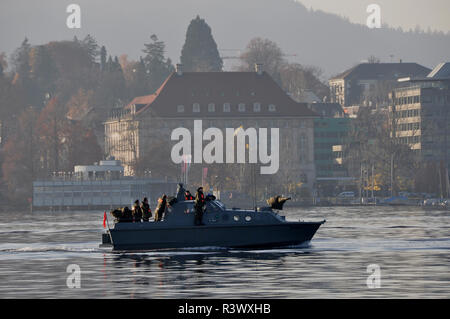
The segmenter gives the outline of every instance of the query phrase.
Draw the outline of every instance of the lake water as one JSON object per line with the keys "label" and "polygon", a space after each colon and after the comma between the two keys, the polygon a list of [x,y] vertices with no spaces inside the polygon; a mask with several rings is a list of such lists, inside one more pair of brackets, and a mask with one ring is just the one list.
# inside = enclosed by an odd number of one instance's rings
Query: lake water
{"label": "lake water", "polygon": [[[0,215],[0,298],[358,298],[449,298],[450,291],[450,211],[425,211],[419,208],[365,207],[336,207],[332,208],[288,209],[284,213],[288,220],[327,220],[326,224],[321,227],[308,247],[294,247],[270,250],[228,250],[222,249],[184,250],[125,254],[106,252],[98,248],[101,239],[103,212],[15,213]],[[67,278],[72,274],[67,272],[67,266],[77,264],[81,269],[80,288],[67,288]],[[375,264],[380,270],[380,288],[369,288],[367,284],[369,273],[367,267]]]}

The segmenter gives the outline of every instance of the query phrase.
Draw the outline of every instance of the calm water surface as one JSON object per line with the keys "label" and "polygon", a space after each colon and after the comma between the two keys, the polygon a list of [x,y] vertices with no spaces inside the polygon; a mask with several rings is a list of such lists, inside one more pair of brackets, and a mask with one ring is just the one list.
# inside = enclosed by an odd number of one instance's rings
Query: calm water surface
{"label": "calm water surface", "polygon": [[[309,246],[269,250],[228,250],[217,248],[124,254],[106,252],[98,248],[101,236],[103,212],[21,213],[0,216],[0,298],[266,298],[373,298],[448,298],[450,294],[450,211],[426,211],[415,208],[357,207],[290,209],[284,212],[288,220],[328,220],[319,230]],[[378,264],[381,270],[381,289],[368,289],[366,282],[368,275],[367,266],[371,264]],[[81,270],[81,288],[69,289],[66,284],[69,264],[78,264]]]}

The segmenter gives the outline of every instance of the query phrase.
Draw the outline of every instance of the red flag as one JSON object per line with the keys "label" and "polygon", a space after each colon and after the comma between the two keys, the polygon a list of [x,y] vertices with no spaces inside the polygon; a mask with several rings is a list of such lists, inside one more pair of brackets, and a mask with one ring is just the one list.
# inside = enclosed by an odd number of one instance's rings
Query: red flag
{"label": "red flag", "polygon": [[106,224],[107,216],[106,211],[104,212],[103,223],[103,227],[106,228]]}

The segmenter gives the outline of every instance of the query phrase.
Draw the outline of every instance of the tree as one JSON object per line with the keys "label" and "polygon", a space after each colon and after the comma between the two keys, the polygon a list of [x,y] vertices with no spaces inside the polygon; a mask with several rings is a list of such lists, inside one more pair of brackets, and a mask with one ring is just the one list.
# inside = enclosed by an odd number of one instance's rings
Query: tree
{"label": "tree", "polygon": [[255,64],[263,64],[264,70],[273,78],[279,83],[281,82],[280,75],[280,69],[287,63],[283,57],[283,53],[276,43],[268,39],[255,38],[250,41],[245,50],[240,57],[241,62],[240,71],[254,71]]}
{"label": "tree", "polygon": [[32,182],[39,174],[39,139],[36,127],[36,120],[38,116],[37,110],[33,107],[29,107],[20,114],[18,121],[18,130],[8,139],[3,148],[2,154],[4,159],[2,165],[3,182],[7,186],[8,192],[8,197],[13,200],[23,201],[24,197],[27,198],[31,197],[32,187]]}
{"label": "tree", "polygon": [[100,62],[101,70],[103,71],[105,69],[106,65],[107,53],[107,51],[105,47],[106,46],[102,46],[100,52]]}
{"label": "tree", "polygon": [[47,173],[58,171],[63,167],[60,165],[63,151],[63,146],[65,143],[67,134],[68,126],[65,107],[59,101],[58,97],[53,97],[41,112],[38,119],[37,128],[40,138],[42,165],[44,169]]}
{"label": "tree", "polygon": [[151,37],[152,43],[144,44],[145,48],[144,47],[143,51],[146,55],[141,59],[145,66],[145,72],[148,85],[148,94],[155,92],[169,75],[169,74],[173,72],[174,68],[170,59],[165,57],[165,45],[163,41],[159,41],[157,36],[154,33]]}
{"label": "tree", "polygon": [[215,72],[222,71],[223,66],[223,62],[219,54],[216,43],[212,36],[211,29],[204,19],[202,19],[198,16],[191,21],[186,34],[186,39],[181,54],[180,60],[183,65],[184,70],[188,72]]}
{"label": "tree", "polygon": [[98,55],[99,55],[99,47],[94,37],[89,34],[81,41],[81,45],[83,49],[84,48],[90,57],[92,63],[96,63]]}

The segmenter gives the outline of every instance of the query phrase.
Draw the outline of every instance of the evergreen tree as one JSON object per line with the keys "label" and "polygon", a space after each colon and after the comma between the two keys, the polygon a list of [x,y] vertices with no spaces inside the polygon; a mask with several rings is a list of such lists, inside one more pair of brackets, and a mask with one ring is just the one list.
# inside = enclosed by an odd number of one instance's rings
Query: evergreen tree
{"label": "evergreen tree", "polygon": [[31,46],[29,43],[27,38],[25,38],[20,47],[15,50],[12,56],[11,61],[12,59],[13,70],[18,74],[20,78],[24,79],[28,77],[30,71],[29,56],[31,48]]}
{"label": "evergreen tree", "polygon": [[211,29],[204,19],[197,16],[196,19],[193,19],[187,29],[186,38],[181,54],[180,60],[185,71],[198,72],[222,71],[223,63],[218,51],[216,43],[212,36]]}
{"label": "evergreen tree", "polygon": [[105,69],[107,58],[107,51],[105,47],[106,46],[102,46],[100,52],[100,60],[101,70],[103,71]]}
{"label": "evergreen tree", "polygon": [[99,54],[99,47],[95,38],[88,34],[81,42],[81,46],[84,48],[91,58],[91,62],[94,63],[95,63]]}
{"label": "evergreen tree", "polygon": [[145,66],[145,72],[147,76],[148,86],[148,93],[151,93],[157,90],[167,77],[173,72],[174,68],[170,59],[165,59],[165,45],[163,41],[159,41],[157,36],[154,34],[150,37],[153,43],[144,44],[145,48],[143,51],[146,55],[142,60]]}

